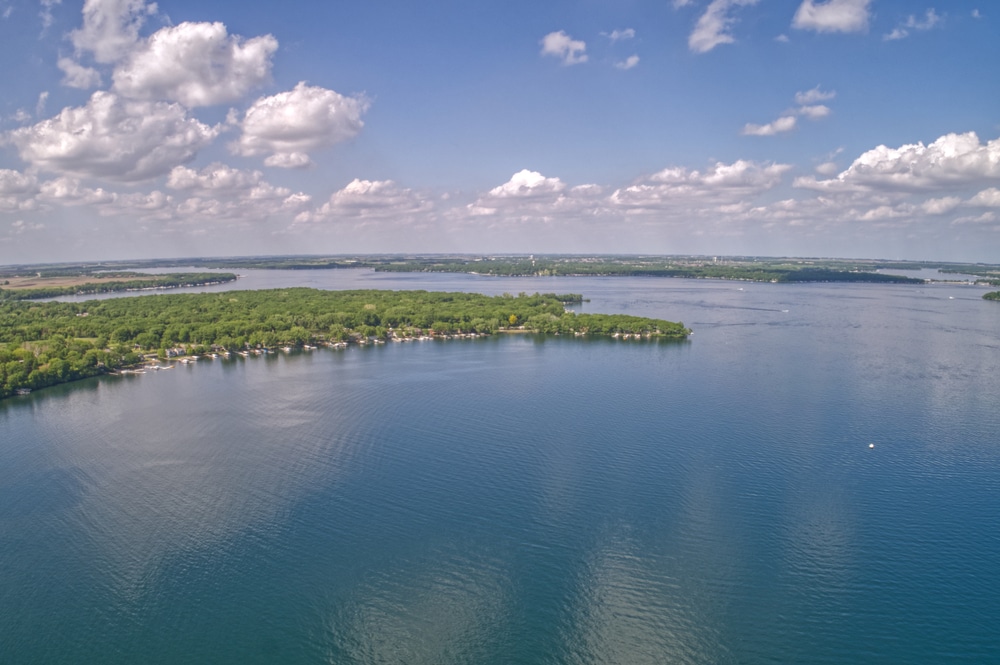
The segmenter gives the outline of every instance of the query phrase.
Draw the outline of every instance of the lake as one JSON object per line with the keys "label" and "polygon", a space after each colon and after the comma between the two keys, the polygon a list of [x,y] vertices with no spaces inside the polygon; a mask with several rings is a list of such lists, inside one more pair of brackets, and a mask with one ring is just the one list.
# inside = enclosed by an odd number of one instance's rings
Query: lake
{"label": "lake", "polygon": [[101,377],[0,401],[0,662],[7,663],[921,663],[1000,662],[1000,304],[982,301],[983,288],[959,285],[776,284],[641,278],[511,278],[337,271],[244,271],[239,282],[209,290],[282,286],[579,293],[590,299],[578,309],[680,320],[695,332],[687,343],[513,335],[213,360],[135,376]]}

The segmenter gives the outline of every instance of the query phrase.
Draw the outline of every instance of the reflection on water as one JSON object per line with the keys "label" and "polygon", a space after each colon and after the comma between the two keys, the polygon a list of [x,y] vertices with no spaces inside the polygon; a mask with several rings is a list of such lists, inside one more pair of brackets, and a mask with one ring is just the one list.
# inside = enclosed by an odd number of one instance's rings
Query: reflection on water
{"label": "reflection on water", "polygon": [[690,343],[672,344],[518,336],[201,362],[165,372],[90,380],[0,402],[0,660],[7,662],[421,663],[989,662],[1000,639],[992,618],[1000,614],[999,449],[1000,307],[971,298],[948,298],[963,289],[863,285],[764,285],[641,279],[513,280],[409,276],[411,288],[460,288],[487,283],[499,291],[582,291],[592,299],[582,307],[682,320],[696,330]]}

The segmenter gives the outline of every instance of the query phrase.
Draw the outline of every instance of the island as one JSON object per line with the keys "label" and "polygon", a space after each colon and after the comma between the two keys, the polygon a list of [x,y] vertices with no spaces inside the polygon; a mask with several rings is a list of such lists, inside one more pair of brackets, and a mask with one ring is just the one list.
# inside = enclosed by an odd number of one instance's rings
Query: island
{"label": "island", "polygon": [[1000,301],[1000,291],[995,291],[993,292],[989,292],[983,295],[983,299],[987,300],[996,301]]}
{"label": "island", "polygon": [[0,398],[70,381],[118,371],[136,371],[145,362],[161,362],[171,357],[262,353],[278,349],[309,348],[321,345],[343,348],[350,344],[374,344],[431,338],[446,339],[516,332],[552,335],[601,336],[633,340],[684,340],[692,333],[682,323],[627,315],[576,313],[566,307],[584,301],[579,294],[528,294],[489,296],[472,293],[367,290],[329,291],[305,288],[209,293],[160,294],[77,302],[0,300]]}

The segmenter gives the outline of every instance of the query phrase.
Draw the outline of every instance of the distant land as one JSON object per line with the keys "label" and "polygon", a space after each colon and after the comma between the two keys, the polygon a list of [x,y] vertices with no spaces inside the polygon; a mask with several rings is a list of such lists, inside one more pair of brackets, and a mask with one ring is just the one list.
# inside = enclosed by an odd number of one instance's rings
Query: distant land
{"label": "distant land", "polygon": [[13,274],[4,274],[0,279],[0,300],[34,300],[69,296],[131,291],[141,291],[214,285],[237,280],[237,275],[230,273],[174,273],[156,275],[125,271],[99,271],[81,268],[49,268],[31,272],[23,271]]}
{"label": "distant land", "polygon": [[[40,277],[99,276],[106,278],[109,271],[153,270],[158,268],[239,269],[274,269],[297,270],[362,268],[390,272],[442,272],[524,277],[533,276],[636,276],[736,280],[779,283],[803,282],[918,283],[949,280],[929,280],[893,274],[892,271],[931,269],[947,274],[973,275],[977,284],[1000,286],[1000,264],[827,258],[622,255],[512,255],[388,254],[384,255],[318,255],[186,258],[27,265],[0,267],[0,289],[5,281],[29,274]],[[154,275],[139,275],[151,280]]]}
{"label": "distant land", "polygon": [[[435,272],[517,277],[576,276],[617,276],[733,280],[778,283],[831,282],[909,284],[943,281],[962,281],[984,286],[1000,286],[1000,264],[860,259],[733,256],[656,255],[544,255],[389,254],[383,255],[310,255],[227,257],[199,257],[0,266],[0,300],[28,300],[92,294],[202,286],[237,280],[236,273],[143,273],[136,270],[193,268],[223,270],[250,269],[271,270],[367,269],[384,272]],[[896,274],[892,271],[916,271],[925,269],[938,271],[947,277],[931,279]],[[991,300],[1000,299],[996,291],[982,296]],[[947,279],[949,274],[967,276]]]}

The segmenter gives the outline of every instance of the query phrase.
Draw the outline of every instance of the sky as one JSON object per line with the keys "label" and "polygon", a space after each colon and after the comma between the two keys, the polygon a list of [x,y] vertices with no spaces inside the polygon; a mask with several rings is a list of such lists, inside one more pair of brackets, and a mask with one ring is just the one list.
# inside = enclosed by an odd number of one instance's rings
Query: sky
{"label": "sky", "polygon": [[794,256],[1000,262],[1000,6],[980,0],[634,0],[532,1],[411,0],[240,2],[221,0],[0,0],[0,264],[197,256],[390,253],[587,253]]}

